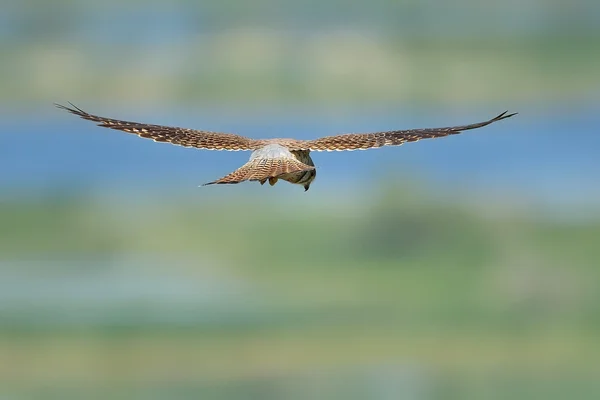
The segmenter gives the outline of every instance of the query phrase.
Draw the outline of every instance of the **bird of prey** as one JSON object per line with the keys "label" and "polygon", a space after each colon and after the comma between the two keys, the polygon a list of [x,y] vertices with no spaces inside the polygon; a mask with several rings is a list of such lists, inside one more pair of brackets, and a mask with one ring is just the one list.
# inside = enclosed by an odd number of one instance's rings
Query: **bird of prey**
{"label": "bird of prey", "polygon": [[258,181],[262,185],[267,181],[273,186],[279,179],[302,185],[306,192],[316,177],[316,170],[310,155],[310,151],[326,151],[363,150],[385,146],[397,146],[409,142],[414,142],[422,139],[442,137],[461,133],[462,131],[480,128],[515,115],[505,112],[487,121],[465,125],[440,128],[432,128],[400,130],[370,133],[355,133],[329,136],[311,140],[302,140],[281,138],[267,139],[253,139],[233,134],[132,122],[91,115],[70,103],[71,108],[56,103],[56,106],[87,120],[95,122],[102,127],[123,131],[159,142],[167,142],[177,145],[209,150],[252,151],[249,161],[228,175],[203,185],[222,184],[235,184],[245,181]]}

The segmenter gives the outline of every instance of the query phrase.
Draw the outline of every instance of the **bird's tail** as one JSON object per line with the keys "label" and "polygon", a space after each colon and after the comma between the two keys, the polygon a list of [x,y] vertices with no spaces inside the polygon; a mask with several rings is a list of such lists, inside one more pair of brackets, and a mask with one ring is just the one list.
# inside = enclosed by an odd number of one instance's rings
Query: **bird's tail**
{"label": "bird's tail", "polygon": [[205,184],[201,186],[216,184],[236,184],[245,181],[259,181],[263,183],[268,180],[275,183],[277,177],[290,173],[315,169],[315,167],[303,163],[293,158],[280,157],[278,158],[266,158],[252,159],[241,167],[229,174],[217,180]]}

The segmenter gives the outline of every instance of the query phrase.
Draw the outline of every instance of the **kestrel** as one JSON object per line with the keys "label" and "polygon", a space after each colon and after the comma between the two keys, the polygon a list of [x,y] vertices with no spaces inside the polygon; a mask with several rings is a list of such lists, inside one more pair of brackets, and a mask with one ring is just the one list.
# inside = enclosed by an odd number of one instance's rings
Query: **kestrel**
{"label": "kestrel", "polygon": [[69,103],[72,108],[57,104],[56,106],[87,120],[95,122],[102,127],[123,131],[159,142],[167,142],[177,145],[209,150],[252,151],[249,161],[240,168],[221,178],[203,185],[222,184],[235,184],[245,181],[258,181],[262,185],[268,181],[272,186],[280,179],[296,184],[301,184],[307,192],[316,175],[316,170],[310,155],[310,151],[326,151],[363,150],[387,146],[397,146],[409,142],[414,142],[422,139],[442,137],[461,133],[462,131],[479,128],[510,117],[517,113],[507,114],[507,111],[487,121],[460,126],[389,131],[370,133],[358,133],[329,136],[311,140],[302,140],[281,138],[267,139],[253,139],[233,134],[139,123],[106,118],[90,114]]}

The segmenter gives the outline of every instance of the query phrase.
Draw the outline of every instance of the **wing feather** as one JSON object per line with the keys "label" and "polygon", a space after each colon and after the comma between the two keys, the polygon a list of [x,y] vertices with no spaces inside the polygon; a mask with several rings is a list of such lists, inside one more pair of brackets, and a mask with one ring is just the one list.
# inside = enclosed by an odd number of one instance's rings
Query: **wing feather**
{"label": "wing feather", "polygon": [[462,131],[480,128],[513,116],[518,113],[507,114],[507,111],[487,121],[465,125],[440,128],[431,128],[389,131],[384,132],[347,134],[330,136],[308,141],[299,141],[297,147],[291,147],[290,150],[333,151],[356,150],[361,150],[386,146],[397,146],[408,142],[412,142],[424,139],[442,137],[461,133]]}
{"label": "wing feather", "polygon": [[71,107],[56,104],[57,107],[63,109],[84,119],[96,122],[99,126],[103,127],[135,134],[141,137],[151,139],[157,142],[167,142],[181,146],[212,150],[227,150],[231,151],[248,150],[254,150],[257,146],[257,141],[239,135],[226,133],[198,130],[125,121],[102,117],[90,114],[70,103]]}

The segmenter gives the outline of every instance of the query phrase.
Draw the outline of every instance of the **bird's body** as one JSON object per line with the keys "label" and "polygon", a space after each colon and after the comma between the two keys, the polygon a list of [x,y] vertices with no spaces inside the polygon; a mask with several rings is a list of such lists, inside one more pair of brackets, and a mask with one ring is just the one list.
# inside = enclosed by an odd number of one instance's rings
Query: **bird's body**
{"label": "bird's body", "polygon": [[204,184],[233,184],[245,181],[258,181],[262,184],[268,181],[273,186],[279,179],[303,186],[307,191],[316,176],[316,170],[310,155],[310,151],[329,151],[362,150],[391,145],[396,146],[421,139],[442,137],[460,133],[465,130],[476,129],[515,115],[505,112],[494,118],[483,122],[461,126],[390,131],[385,132],[348,134],[329,136],[313,140],[303,140],[279,138],[273,139],[252,139],[233,134],[138,123],[101,117],[90,114],[72,105],[73,108],[56,105],[84,119],[97,122],[99,126],[127,132],[159,142],[168,142],[178,145],[211,150],[252,151],[249,161],[241,167],[220,179]]}
{"label": "bird's body", "polygon": [[[309,154],[310,152],[305,150],[291,151],[286,146],[281,144],[275,140],[271,143],[267,144],[251,153],[250,162],[264,163],[268,160],[281,160],[281,165],[291,162],[297,162],[313,168],[304,169],[296,171],[284,172],[280,174],[275,173],[269,174],[268,180],[271,185],[274,185],[278,179],[284,180],[294,184],[300,184],[304,186],[307,191],[310,186],[311,182],[316,178],[316,170],[313,162]],[[262,185],[266,182],[267,178],[259,179]]]}

